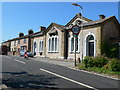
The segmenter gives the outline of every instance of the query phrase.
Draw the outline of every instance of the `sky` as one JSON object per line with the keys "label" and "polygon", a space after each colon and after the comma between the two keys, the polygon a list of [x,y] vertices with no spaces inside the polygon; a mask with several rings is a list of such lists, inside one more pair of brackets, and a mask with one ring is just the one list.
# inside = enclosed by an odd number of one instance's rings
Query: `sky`
{"label": "sky", "polygon": [[[27,35],[29,29],[33,29],[35,33],[39,31],[39,27],[42,26],[48,27],[52,22],[57,23],[61,25],[66,25],[76,14],[77,13],[81,13],[82,11],[80,8],[75,6],[71,5],[72,2],[2,2],[2,28],[0,28],[2,32],[2,39],[0,42],[3,41],[5,41],[13,38],[18,37],[19,33],[22,32],[26,35]],[[82,6],[83,8],[83,16],[89,19],[94,20],[98,20],[100,14],[104,14],[107,17],[112,16],[116,16],[117,20],[118,18],[118,2],[75,2],[78,4]]]}

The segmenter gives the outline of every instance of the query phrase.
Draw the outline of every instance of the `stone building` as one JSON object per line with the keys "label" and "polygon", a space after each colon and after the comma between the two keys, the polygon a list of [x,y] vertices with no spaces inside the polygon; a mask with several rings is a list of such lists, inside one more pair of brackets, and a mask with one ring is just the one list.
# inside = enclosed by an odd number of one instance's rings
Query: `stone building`
{"label": "stone building", "polygon": [[112,43],[111,37],[112,38],[120,37],[120,26],[118,21],[115,16],[112,16],[107,18],[106,19],[104,15],[99,15],[99,20],[93,21],[87,18],[83,17],[82,17],[80,13],[79,13],[74,16],[65,26],[54,23],[52,23],[42,32],[32,36],[33,42],[33,49],[32,51],[36,53],[35,57],[36,56],[44,57],[57,58],[74,59],[75,45],[75,39],[71,30],[71,27],[74,25],[78,25],[80,28],[81,29],[79,34],[77,38],[77,46],[76,50],[77,54],[77,58],[83,59],[86,56],[96,56],[101,55],[101,46],[102,42],[107,42]]}
{"label": "stone building", "polygon": [[[118,21],[115,16],[111,16],[106,18],[104,15],[99,15],[99,19],[95,21],[89,19],[84,17],[79,13],[78,13],[65,25],[60,25],[55,23],[51,23],[47,28],[42,26],[40,27],[40,31],[35,33],[31,32],[28,32],[28,35],[23,36],[23,34],[21,33],[18,38],[15,38],[11,40],[9,40],[10,46],[10,50],[11,52],[23,50],[25,48],[26,48],[31,51],[34,52],[35,57],[42,57],[57,58],[70,59],[74,59],[75,51],[75,39],[71,30],[72,26],[74,25],[78,25],[80,28],[80,32],[78,35],[76,42],[77,42],[76,47],[76,52],[77,59],[82,59],[86,56],[94,56],[94,57],[102,54],[102,52],[101,45],[105,42],[107,42],[108,45],[111,44],[115,43],[119,45],[120,47],[120,25]],[[120,51],[119,49],[118,57],[120,58]]]}

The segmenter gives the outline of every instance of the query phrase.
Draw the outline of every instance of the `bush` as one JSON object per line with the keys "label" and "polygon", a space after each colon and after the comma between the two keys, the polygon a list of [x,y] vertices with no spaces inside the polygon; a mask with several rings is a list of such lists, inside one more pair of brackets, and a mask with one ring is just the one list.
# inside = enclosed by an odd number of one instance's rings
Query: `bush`
{"label": "bush", "polygon": [[99,56],[101,57],[92,58],[94,57],[85,57],[84,60],[83,60],[86,68],[91,67],[97,67],[101,68],[102,67],[108,63],[108,60],[106,58]]}
{"label": "bush", "polygon": [[105,57],[99,56],[100,57],[96,57],[95,60],[95,66],[100,68],[107,64],[109,62]]}
{"label": "bush", "polygon": [[110,67],[112,71],[120,71],[120,60],[113,59],[110,64]]}
{"label": "bush", "polygon": [[90,61],[94,58],[90,57],[85,57],[83,61],[83,63],[84,63],[86,68],[90,67],[89,66]]}

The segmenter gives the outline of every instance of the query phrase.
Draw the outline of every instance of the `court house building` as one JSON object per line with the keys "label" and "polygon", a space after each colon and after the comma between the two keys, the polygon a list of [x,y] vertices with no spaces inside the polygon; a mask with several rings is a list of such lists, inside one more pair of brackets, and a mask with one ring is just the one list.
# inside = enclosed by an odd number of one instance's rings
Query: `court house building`
{"label": "court house building", "polygon": [[[51,23],[47,28],[41,30],[41,32],[33,35],[32,37],[31,35],[31,39],[32,45],[31,43],[32,52],[34,52],[35,56],[38,57],[42,57],[57,58],[70,59],[74,59],[75,49],[75,39],[71,30],[72,26],[74,25],[78,25],[80,28],[80,32],[76,40],[76,49],[77,59],[82,59],[86,56],[96,56],[101,55],[101,45],[103,42],[116,43],[120,46],[120,25],[118,21],[115,16],[111,16],[106,18],[105,15],[99,15],[99,19],[95,21],[89,19],[84,17],[82,17],[81,13],[77,13],[66,25],[60,25],[55,23]],[[120,53],[118,55],[120,58]]]}

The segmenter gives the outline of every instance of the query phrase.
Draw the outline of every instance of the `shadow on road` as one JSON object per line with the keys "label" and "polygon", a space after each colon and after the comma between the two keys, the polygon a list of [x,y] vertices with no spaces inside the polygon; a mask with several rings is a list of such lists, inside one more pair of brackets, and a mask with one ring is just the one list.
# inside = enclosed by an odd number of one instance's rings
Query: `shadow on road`
{"label": "shadow on road", "polygon": [[57,84],[53,81],[59,78],[57,77],[50,76],[44,75],[37,75],[27,74],[29,73],[22,71],[24,72],[3,72],[2,75],[3,75],[2,82],[3,83],[6,85],[8,86],[6,87],[15,88],[36,88],[34,89],[42,88],[57,89]]}

